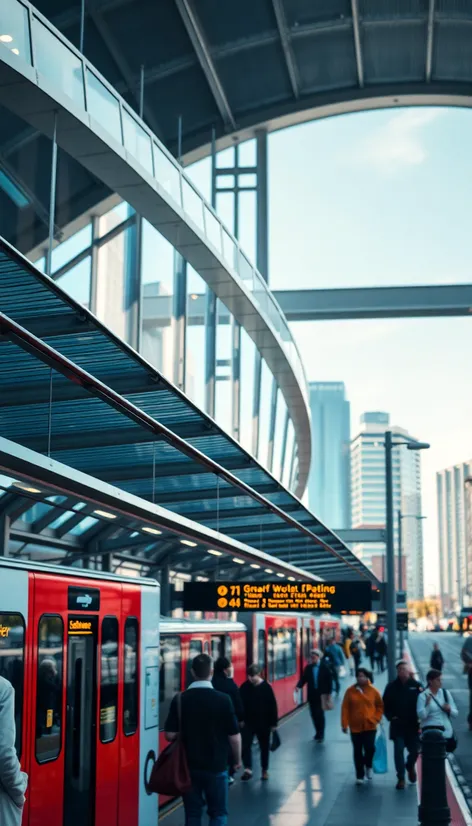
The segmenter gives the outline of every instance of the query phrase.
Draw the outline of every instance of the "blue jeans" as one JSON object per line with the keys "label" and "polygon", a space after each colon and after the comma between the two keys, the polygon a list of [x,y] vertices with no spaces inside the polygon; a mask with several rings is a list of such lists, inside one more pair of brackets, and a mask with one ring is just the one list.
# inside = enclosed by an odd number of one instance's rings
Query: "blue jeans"
{"label": "blue jeans", "polygon": [[[396,772],[399,780],[404,780],[406,767],[407,772],[414,769],[418,756],[418,736],[415,734],[407,734],[395,738],[394,743],[394,755]],[[408,755],[405,766],[405,761],[404,754],[406,748]]]}
{"label": "blue jeans", "polygon": [[189,792],[183,795],[183,800],[185,812],[185,826],[201,826],[203,809],[206,802],[209,819],[209,826],[226,826],[227,822],[228,782],[228,776],[227,771],[217,774],[206,771],[191,770],[192,788]]}

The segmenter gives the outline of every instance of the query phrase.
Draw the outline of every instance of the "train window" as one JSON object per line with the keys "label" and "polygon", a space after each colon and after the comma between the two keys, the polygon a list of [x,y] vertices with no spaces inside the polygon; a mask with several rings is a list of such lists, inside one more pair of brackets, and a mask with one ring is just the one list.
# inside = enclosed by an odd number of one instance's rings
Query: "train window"
{"label": "train window", "polygon": [[172,699],[181,689],[181,645],[179,636],[163,636],[161,640],[160,663],[160,675],[159,690],[160,706],[159,717],[162,728],[164,728]]}
{"label": "train window", "polygon": [[16,750],[19,758],[21,755],[22,716],[24,681],[24,658],[25,624],[24,619],[21,614],[0,613],[0,675],[6,679],[12,684],[15,691],[15,698]]}
{"label": "train window", "polygon": [[266,637],[264,628],[258,631],[258,638],[257,657],[258,663],[265,673],[266,669]]}
{"label": "train window", "polygon": [[269,682],[273,682],[276,678],[275,657],[275,641],[274,639],[275,633],[273,629],[269,629],[268,634],[268,676]]}
{"label": "train window", "polygon": [[222,638],[224,639],[223,640],[224,652],[224,656],[231,661],[232,661],[232,645],[233,641],[229,634]]}
{"label": "train window", "polygon": [[35,751],[37,762],[42,763],[57,759],[61,750],[63,682],[63,663],[64,627],[62,618],[57,615],[45,615],[40,618],[38,628],[38,660],[36,706],[36,742]]}
{"label": "train window", "polygon": [[124,687],[123,710],[123,731],[126,736],[132,735],[137,731],[138,723],[138,639],[139,626],[138,621],[135,617],[128,617],[125,622],[124,643]]}
{"label": "train window", "polygon": [[116,617],[108,616],[102,620],[101,645],[101,666],[100,689],[100,742],[109,743],[115,739],[117,730],[118,682],[118,621]]}
{"label": "train window", "polygon": [[294,676],[297,672],[297,634],[296,629],[291,628],[288,632],[288,650],[286,668],[286,676]]}
{"label": "train window", "polygon": [[201,640],[191,639],[189,645],[189,656],[187,664],[187,675],[186,673],[187,688],[194,680],[191,670],[191,665],[194,658],[199,655],[203,653],[203,645]]}
{"label": "train window", "polygon": [[222,638],[218,637],[211,637],[211,658],[215,661],[223,654],[222,645]]}

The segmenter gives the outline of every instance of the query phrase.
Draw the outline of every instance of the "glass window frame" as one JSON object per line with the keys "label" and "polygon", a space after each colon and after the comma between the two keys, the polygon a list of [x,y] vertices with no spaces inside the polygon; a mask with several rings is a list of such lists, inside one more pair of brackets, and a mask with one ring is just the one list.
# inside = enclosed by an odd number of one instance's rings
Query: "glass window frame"
{"label": "glass window frame", "polygon": [[[118,733],[118,720],[119,698],[119,663],[120,655],[119,632],[120,629],[117,615],[106,615],[101,619],[100,628],[100,682],[98,696],[99,711],[98,730],[100,743],[107,745],[115,741]],[[115,706],[116,710],[114,734],[112,738],[106,739],[102,738],[102,724],[100,720],[102,708],[103,690],[103,643],[104,623],[111,620],[116,624],[116,633],[117,655],[116,659],[117,665],[115,689]]]}
{"label": "glass window frame", "polygon": [[50,612],[45,612],[40,615],[37,625],[37,651],[36,674],[36,686],[35,709],[34,717],[35,723],[35,732],[37,732],[38,718],[38,678],[40,662],[39,659],[40,637],[40,627],[43,620],[48,619],[59,619],[62,625],[62,657],[61,680],[61,691],[60,708],[61,712],[59,738],[59,748],[57,753],[54,757],[50,757],[46,759],[39,759],[37,751],[38,738],[36,733],[34,739],[34,754],[37,765],[43,765],[57,761],[62,753],[64,741],[64,736],[63,732],[66,722],[64,713],[64,676],[67,665],[65,657],[65,626],[64,619],[61,614]]}
{"label": "glass window frame", "polygon": [[[134,615],[130,615],[126,617],[124,625],[123,648],[123,698],[122,721],[122,732],[125,737],[131,737],[136,735],[140,729],[139,713],[140,709],[140,681],[139,677],[140,653],[140,637],[139,639],[140,626],[139,619]],[[131,622],[136,623],[136,653],[135,679],[133,688],[136,700],[136,727],[131,731],[127,731],[125,715],[127,710],[125,702],[126,698],[126,661],[127,657],[126,652],[126,632]]]}
{"label": "glass window frame", "polygon": [[[179,634],[163,634],[161,638],[161,661],[159,673],[159,729],[163,732],[172,700],[176,693],[182,692],[182,642]],[[177,672],[178,676],[178,690],[169,698],[168,696],[162,697],[162,689],[166,687],[162,682],[162,675],[165,674],[163,655],[165,643],[170,641],[177,642],[173,651],[178,651],[178,668]]]}

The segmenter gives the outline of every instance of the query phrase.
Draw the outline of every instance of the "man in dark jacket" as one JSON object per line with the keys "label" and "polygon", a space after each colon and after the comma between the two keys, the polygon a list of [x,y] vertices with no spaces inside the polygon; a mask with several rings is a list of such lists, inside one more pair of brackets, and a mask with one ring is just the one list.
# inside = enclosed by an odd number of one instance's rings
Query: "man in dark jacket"
{"label": "man in dark jacket", "polygon": [[297,686],[300,689],[307,685],[308,687],[308,701],[311,715],[315,730],[315,741],[322,743],[324,739],[325,725],[325,713],[322,706],[322,695],[330,695],[332,692],[332,677],[330,669],[327,665],[321,658],[321,653],[318,649],[314,649],[311,653],[311,664],[305,667],[302,677]]}
{"label": "man in dark jacket", "polygon": [[[214,689],[228,695],[231,699],[236,717],[240,726],[244,720],[244,711],[239,689],[237,685],[232,677],[233,671],[231,663],[226,657],[219,657],[214,664],[214,674],[212,680]],[[232,751],[230,748],[229,753],[229,780],[230,786],[234,781],[234,776],[235,772],[232,759]]]}
{"label": "man in dark jacket", "polygon": [[444,664],[444,658],[440,650],[439,645],[436,641],[433,646],[433,650],[431,654],[430,663],[430,668],[442,672]]}
{"label": "man in dark jacket", "polygon": [[386,686],[383,698],[385,716],[390,722],[390,737],[394,742],[394,750],[395,764],[398,780],[396,788],[400,790],[405,789],[405,764],[404,753],[406,748],[408,754],[406,764],[406,768],[410,783],[416,783],[417,776],[415,767],[418,755],[418,738],[419,726],[416,708],[418,696],[422,689],[421,685],[412,677],[410,667],[407,662],[402,660],[397,665],[397,678]]}
{"label": "man in dark jacket", "polygon": [[241,779],[246,781],[252,779],[252,746],[255,735],[259,743],[262,774],[261,779],[264,781],[268,780],[268,774],[271,733],[278,727],[278,711],[276,699],[271,685],[264,680],[261,675],[261,667],[257,665],[251,665],[248,669],[248,680],[241,686],[240,693],[244,711],[244,725],[242,733],[243,751],[243,763],[245,770]]}

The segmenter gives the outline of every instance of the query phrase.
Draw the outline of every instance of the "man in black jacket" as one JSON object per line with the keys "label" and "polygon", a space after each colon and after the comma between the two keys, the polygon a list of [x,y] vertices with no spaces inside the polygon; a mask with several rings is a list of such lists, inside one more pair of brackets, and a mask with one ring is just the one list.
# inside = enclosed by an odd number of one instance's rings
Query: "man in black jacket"
{"label": "man in black jacket", "polygon": [[[237,685],[232,677],[233,671],[231,663],[226,657],[219,657],[214,664],[214,672],[212,682],[214,689],[228,695],[231,699],[236,717],[240,726],[241,726],[244,720],[244,711],[239,689]],[[232,759],[232,751],[230,748],[229,753],[229,780],[230,786],[234,781],[234,776],[235,772]]]}
{"label": "man in black jacket", "polygon": [[386,686],[383,698],[385,716],[390,722],[390,737],[394,742],[394,755],[398,781],[396,787],[399,791],[405,788],[405,764],[404,753],[406,748],[408,754],[406,766],[410,783],[416,783],[417,776],[415,767],[418,755],[418,734],[419,728],[417,712],[417,699],[422,690],[421,684],[412,677],[410,667],[407,662],[402,660],[397,665],[397,678]]}
{"label": "man in black jacket", "polygon": [[305,667],[302,677],[297,686],[300,689],[307,685],[308,687],[308,701],[311,715],[315,730],[315,741],[322,743],[324,739],[325,725],[325,713],[322,706],[322,695],[330,695],[332,692],[332,676],[329,667],[321,658],[321,653],[317,648],[311,652],[311,664]]}
{"label": "man in black jacket", "polygon": [[261,779],[264,781],[268,780],[268,772],[271,734],[278,726],[278,711],[276,699],[271,685],[264,680],[261,675],[261,668],[257,665],[251,665],[248,670],[248,680],[241,686],[240,693],[244,711],[244,727],[242,731],[243,757],[244,772],[241,779],[246,781],[252,779],[252,746],[255,735],[259,743],[262,774]]}

